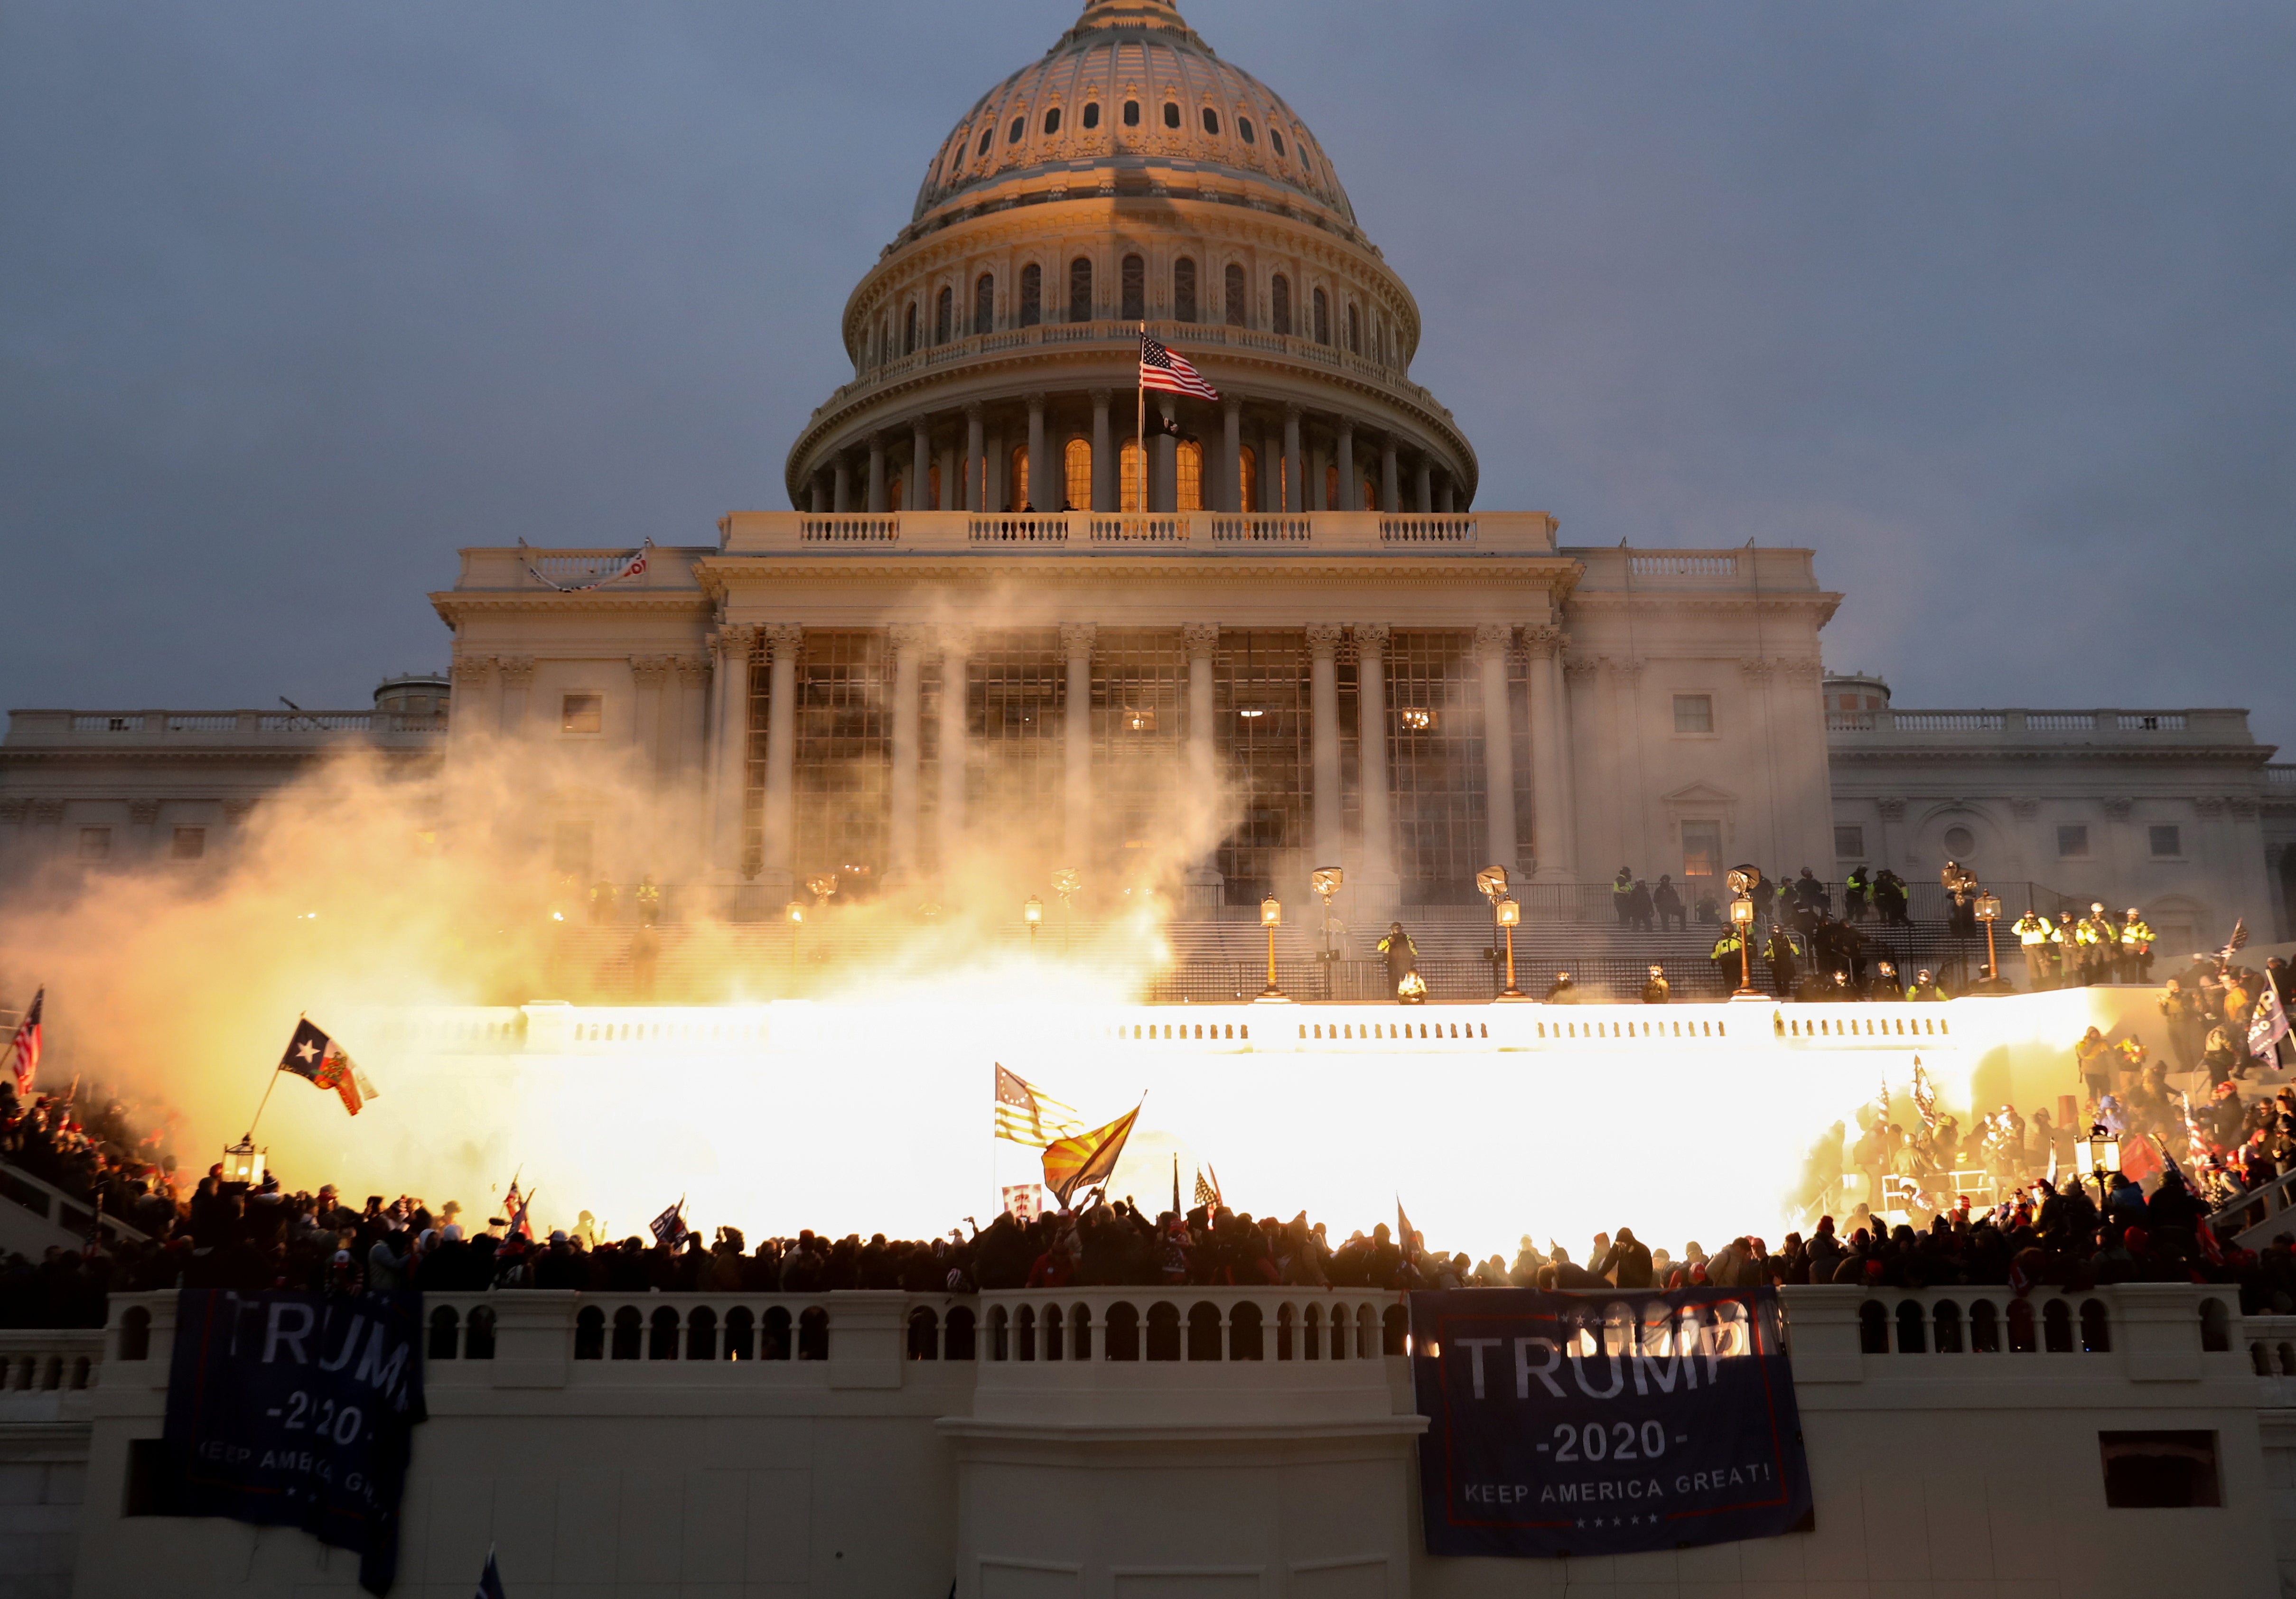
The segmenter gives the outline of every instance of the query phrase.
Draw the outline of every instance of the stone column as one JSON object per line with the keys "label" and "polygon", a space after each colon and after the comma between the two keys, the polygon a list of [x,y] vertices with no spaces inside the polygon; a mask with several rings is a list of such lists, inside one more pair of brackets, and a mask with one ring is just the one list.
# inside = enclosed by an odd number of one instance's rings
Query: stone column
{"label": "stone column", "polygon": [[1286,406],[1283,414],[1283,447],[1286,469],[1285,511],[1296,512],[1305,509],[1303,463],[1300,436],[1300,408],[1296,406]]}
{"label": "stone column", "polygon": [[882,435],[871,435],[868,443],[867,493],[867,511],[872,513],[881,513],[887,511],[886,449]]}
{"label": "stone column", "polygon": [[1398,883],[1394,843],[1392,794],[1389,774],[1388,718],[1384,681],[1384,655],[1391,636],[1388,625],[1357,625],[1353,628],[1358,677],[1359,777],[1363,832],[1363,867],[1368,898],[1360,902],[1378,906],[1390,906],[1397,901]]}
{"label": "stone column", "polygon": [[1212,509],[1232,513],[1240,512],[1249,508],[1242,504],[1241,471],[1242,402],[1240,397],[1230,395],[1223,402],[1224,438],[1219,491],[1212,500]]}
{"label": "stone column", "polygon": [[797,663],[802,648],[804,630],[800,625],[778,624],[767,627],[766,635],[770,652],[768,720],[765,785],[762,812],[763,858],[767,873],[784,894],[795,887],[796,873],[794,820],[794,775],[798,697]]}
{"label": "stone column", "polygon": [[[693,653],[672,658],[676,680],[675,724],[676,749],[667,766],[677,781],[677,791],[690,806],[706,789],[706,765],[710,709],[711,661],[706,653]],[[706,836],[701,827],[688,818],[689,836]]]}
{"label": "stone column", "polygon": [[1259,464],[1259,503],[1254,509],[1263,513],[1278,513],[1284,510],[1284,470],[1281,435],[1272,428],[1265,428],[1261,435]]}
{"label": "stone column", "polygon": [[1449,514],[1455,512],[1455,487],[1453,480],[1447,472],[1441,476],[1435,508],[1439,514]]}
{"label": "stone column", "polygon": [[710,862],[722,873],[732,874],[742,865],[742,827],[748,740],[748,707],[750,660],[761,630],[753,624],[721,624],[715,636],[716,668]]}
{"label": "stone column", "polygon": [[832,512],[835,513],[846,513],[851,510],[849,463],[846,455],[840,453],[834,459],[832,475]]}
{"label": "stone column", "polygon": [[908,482],[906,486],[905,508],[916,511],[931,510],[930,495],[931,441],[926,418],[917,417],[912,422],[912,459]]}
{"label": "stone column", "polygon": [[1341,493],[1339,504],[1333,509],[1349,512],[1360,511],[1358,480],[1354,463],[1354,424],[1349,419],[1341,418],[1338,424],[1336,438],[1336,464]]}
{"label": "stone column", "polygon": [[1112,438],[1111,421],[1111,390],[1098,388],[1090,391],[1092,412],[1092,469],[1091,511],[1111,512],[1119,509],[1119,464]]}
{"label": "stone column", "polygon": [[1550,623],[1525,627],[1522,633],[1529,667],[1528,687],[1531,727],[1534,877],[1540,882],[1570,881],[1575,873],[1575,854],[1570,822],[1569,742],[1561,676],[1561,656],[1566,642],[1561,627]]}
{"label": "stone column", "polygon": [[987,510],[986,482],[986,451],[982,407],[978,402],[967,404],[964,408],[966,422],[967,460],[962,492],[964,509],[975,513]]}
{"label": "stone column", "polygon": [[1398,450],[1394,436],[1389,433],[1381,440],[1381,456],[1382,476],[1380,510],[1390,514],[1397,513],[1400,509]]}
{"label": "stone column", "polygon": [[829,509],[829,497],[827,481],[822,474],[817,472],[810,479],[809,499],[809,509],[816,514],[823,513]]}
{"label": "stone column", "polygon": [[1091,659],[1097,629],[1094,623],[1063,624],[1059,630],[1066,662],[1066,699],[1063,726],[1064,816],[1063,845],[1067,858],[1062,864],[1083,871],[1088,867],[1092,838],[1091,819],[1092,791]]}
{"label": "stone column", "polygon": [[964,849],[969,766],[969,670],[970,631],[962,627],[945,626],[939,630],[942,663],[942,685],[939,706],[939,869],[945,879],[953,872]]}
{"label": "stone column", "polygon": [[1414,498],[1414,507],[1418,513],[1426,514],[1433,512],[1431,463],[1423,453],[1419,458],[1416,465]]}
{"label": "stone column", "polygon": [[632,656],[630,663],[636,693],[632,742],[637,754],[642,790],[652,791],[659,786],[665,766],[667,685],[671,676],[672,658],[665,655]]}
{"label": "stone column", "polygon": [[1342,627],[1334,624],[1309,624],[1305,630],[1310,666],[1310,724],[1314,867],[1341,865],[1343,829],[1341,786],[1341,756],[1335,652],[1342,636]]}
{"label": "stone column", "polygon": [[921,759],[921,678],[922,660],[929,636],[927,628],[912,625],[899,625],[888,629],[893,661],[892,690],[891,761],[889,783],[888,875],[904,884],[912,880],[918,867],[919,787]]}
{"label": "stone column", "polygon": [[501,685],[495,656],[457,653],[452,661],[453,711],[448,723],[448,737],[457,748],[465,747],[490,731],[497,732],[502,728]]}
{"label": "stone column", "polygon": [[1303,490],[1305,509],[1312,513],[1340,509],[1331,502],[1331,483],[1338,476],[1332,458],[1318,445],[1310,442],[1305,452],[1305,482]]}
{"label": "stone column", "polygon": [[528,734],[528,700],[535,672],[536,661],[531,655],[499,656],[495,660],[501,678],[500,711],[500,731],[504,738],[517,738]]}
{"label": "stone column", "polygon": [[1058,496],[1052,491],[1052,479],[1047,454],[1045,416],[1046,395],[1041,392],[1031,392],[1026,397],[1027,416],[1028,483],[1025,501],[1039,512],[1057,511],[1060,502]]}
{"label": "stone column", "polygon": [[1009,459],[1004,435],[1001,428],[988,432],[986,439],[986,464],[982,479],[986,488],[985,507],[991,513],[1003,512],[1007,509],[1010,488]]}
{"label": "stone column", "polygon": [[1486,624],[1475,628],[1474,648],[1480,680],[1486,776],[1487,864],[1504,865],[1511,873],[1514,871],[1517,845],[1506,656],[1513,627],[1501,624]]}
{"label": "stone column", "polygon": [[1153,468],[1149,509],[1155,512],[1168,513],[1177,510],[1177,448],[1178,440],[1168,429],[1175,418],[1174,406],[1168,398],[1158,402],[1158,410],[1167,427],[1152,436]]}
{"label": "stone column", "polygon": [[958,510],[961,504],[960,477],[962,467],[958,448],[953,442],[943,446],[939,452],[939,491],[930,508],[943,511]]}
{"label": "stone column", "polygon": [[[1203,821],[1218,801],[1218,778],[1215,723],[1214,658],[1220,630],[1216,623],[1188,623],[1181,629],[1189,662],[1186,759],[1189,791],[1196,805],[1205,808],[1195,819]],[[1215,914],[1221,879],[1216,866],[1216,854],[1207,854],[1189,871],[1188,881],[1195,894],[1189,908],[1192,915]]]}

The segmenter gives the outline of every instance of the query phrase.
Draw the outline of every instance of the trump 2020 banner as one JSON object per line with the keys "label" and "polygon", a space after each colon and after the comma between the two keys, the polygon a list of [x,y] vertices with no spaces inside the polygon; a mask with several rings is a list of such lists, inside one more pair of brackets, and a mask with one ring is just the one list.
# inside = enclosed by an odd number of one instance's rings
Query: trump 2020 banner
{"label": "trump 2020 banner", "polygon": [[301,1527],[327,1544],[360,1552],[360,1584],[373,1593],[386,1592],[395,1573],[399,1506],[413,1424],[424,1419],[419,1292],[343,1297],[301,1292],[180,1290],[165,1424],[176,1509],[183,1513]]}
{"label": "trump 2020 banner", "polygon": [[1789,1362],[1782,1346],[1776,1292],[1767,1288],[1586,1293],[1477,1290],[1412,1293],[1413,1365],[1418,1407],[1430,1423],[1419,1446],[1427,1549],[1436,1555],[1551,1556],[1624,1554],[1776,1535],[1807,1523],[1811,1496]]}

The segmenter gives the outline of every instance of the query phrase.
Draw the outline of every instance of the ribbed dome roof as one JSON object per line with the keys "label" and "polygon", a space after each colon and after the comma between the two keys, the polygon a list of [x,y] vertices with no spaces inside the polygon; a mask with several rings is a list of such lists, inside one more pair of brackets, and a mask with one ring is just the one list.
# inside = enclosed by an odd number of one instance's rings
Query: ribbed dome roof
{"label": "ribbed dome roof", "polygon": [[1144,161],[1234,176],[1295,193],[1353,225],[1352,207],[1317,143],[1282,99],[1249,74],[1218,59],[1167,0],[1088,0],[1081,17],[1043,58],[1014,73],[981,98],[944,141],[921,186],[913,217],[919,219],[974,186],[1035,171],[1088,173]]}

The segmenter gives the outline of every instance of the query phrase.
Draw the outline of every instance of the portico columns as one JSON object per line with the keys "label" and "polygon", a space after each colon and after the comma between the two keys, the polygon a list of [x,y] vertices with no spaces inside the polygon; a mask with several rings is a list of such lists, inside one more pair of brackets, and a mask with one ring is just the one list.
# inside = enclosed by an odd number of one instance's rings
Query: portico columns
{"label": "portico columns", "polygon": [[967,404],[964,408],[966,422],[967,454],[963,492],[963,509],[977,513],[983,512],[988,504],[986,491],[986,455],[982,406],[978,402]]}
{"label": "portico columns", "polygon": [[513,739],[528,733],[527,718],[529,693],[535,675],[537,662],[531,655],[496,656],[496,663],[501,682],[499,705],[502,735]]}
{"label": "portico columns", "polygon": [[1259,503],[1251,509],[1265,513],[1281,513],[1285,508],[1285,475],[1281,437],[1274,428],[1263,426],[1259,462]]}
{"label": "portico columns", "polygon": [[1242,446],[1241,426],[1242,398],[1231,395],[1223,401],[1224,439],[1218,492],[1212,499],[1213,510],[1234,513],[1248,510],[1242,497],[1241,454]]}
{"label": "portico columns", "polygon": [[1046,394],[1033,391],[1026,396],[1028,479],[1025,499],[1014,507],[1032,506],[1038,512],[1057,511],[1061,500],[1053,493],[1053,476],[1047,455],[1045,414]]}
{"label": "portico columns", "polygon": [[962,853],[964,834],[968,766],[970,632],[961,627],[943,627],[939,630],[942,660],[942,683],[939,703],[939,869],[945,878],[954,871]]}
{"label": "portico columns", "polygon": [[764,630],[770,652],[766,773],[761,817],[762,853],[766,874],[784,890],[794,882],[793,775],[797,704],[796,664],[804,636],[801,626],[775,623]]}
{"label": "portico columns", "polygon": [[721,872],[731,873],[743,865],[742,832],[750,663],[760,629],[753,624],[722,624],[715,636],[716,668],[712,788],[712,838],[710,859]]}
{"label": "portico columns", "polygon": [[1511,719],[1507,677],[1507,652],[1513,627],[1503,624],[1485,624],[1475,628],[1474,651],[1480,676],[1486,780],[1487,842],[1488,864],[1503,865],[1512,873],[1516,865],[1517,836],[1514,814]]}
{"label": "portico columns", "polygon": [[1390,906],[1396,897],[1398,880],[1394,849],[1392,805],[1388,758],[1388,723],[1384,682],[1384,656],[1391,631],[1387,625],[1357,625],[1353,628],[1358,681],[1359,777],[1363,832],[1363,872],[1371,905]]}
{"label": "portico columns", "polygon": [[1064,864],[1082,869],[1088,865],[1091,842],[1092,760],[1091,718],[1091,659],[1097,629],[1091,622],[1062,625],[1061,637],[1066,661],[1066,690],[1063,728],[1064,827],[1063,842],[1068,859]]}
{"label": "portico columns", "polygon": [[1400,511],[1398,450],[1393,435],[1390,433],[1382,439],[1381,459],[1382,463],[1381,511],[1391,514]]}
{"label": "portico columns", "polygon": [[1310,665],[1310,730],[1314,866],[1340,865],[1343,839],[1336,666],[1336,652],[1343,629],[1333,624],[1309,624],[1305,630]]}
{"label": "portico columns", "polygon": [[1524,627],[1523,638],[1528,657],[1532,773],[1534,878],[1543,882],[1568,882],[1575,873],[1575,850],[1571,816],[1570,752],[1561,659],[1565,642],[1562,629],[1552,623]]}
{"label": "portico columns", "polygon": [[832,509],[834,513],[845,513],[850,510],[850,469],[849,460],[840,453],[833,461]]}
{"label": "portico columns", "polygon": [[1419,458],[1416,468],[1414,497],[1414,508],[1421,514],[1430,513],[1434,510],[1431,483],[1432,476],[1431,463],[1423,453]]}
{"label": "portico columns", "polygon": [[1332,509],[1353,512],[1365,508],[1358,504],[1359,488],[1354,464],[1354,427],[1351,421],[1342,418],[1338,424],[1336,438],[1336,469],[1341,492],[1340,504]]}
{"label": "portico columns", "polygon": [[924,418],[919,417],[912,423],[912,461],[908,481],[905,488],[906,509],[920,511],[931,509],[930,492],[931,444],[927,423]]}
{"label": "portico columns", "polygon": [[1305,509],[1304,472],[1300,437],[1300,409],[1296,406],[1286,405],[1283,411],[1284,489],[1284,511],[1295,513]]}
{"label": "portico columns", "polygon": [[888,840],[889,875],[904,883],[912,878],[917,866],[921,740],[921,670],[928,635],[925,627],[901,624],[888,630],[893,656],[891,758],[889,787],[890,809]]}
{"label": "portico columns", "polygon": [[[1217,803],[1217,761],[1214,729],[1214,654],[1220,632],[1218,624],[1189,622],[1181,629],[1189,661],[1187,738],[1189,791],[1195,806],[1210,808]],[[1201,891],[1202,899],[1190,907],[1193,914],[1213,914],[1220,881],[1212,857],[1201,857],[1188,875],[1192,887]],[[1190,818],[1210,836],[1211,815],[1201,811]]]}
{"label": "portico columns", "polygon": [[1113,512],[1119,509],[1118,481],[1119,463],[1112,440],[1111,420],[1111,390],[1103,389],[1089,391],[1092,406],[1092,497],[1090,509],[1096,512]]}
{"label": "portico columns", "polygon": [[867,511],[872,513],[881,513],[886,511],[886,450],[883,435],[872,435],[868,441]]}

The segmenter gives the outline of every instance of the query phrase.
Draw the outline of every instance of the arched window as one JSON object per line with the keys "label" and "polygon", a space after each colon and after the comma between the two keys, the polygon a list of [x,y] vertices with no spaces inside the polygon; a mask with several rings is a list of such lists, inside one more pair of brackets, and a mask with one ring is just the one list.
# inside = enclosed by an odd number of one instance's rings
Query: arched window
{"label": "arched window", "polygon": [[584,1307],[577,1314],[574,1358],[578,1360],[597,1360],[603,1357],[605,1340],[603,1309],[594,1305]]}
{"label": "arched window", "polygon": [[1202,126],[1206,134],[1217,136],[1220,131],[1218,113],[1211,108],[1204,107],[1201,112]]}
{"label": "arched window", "polygon": [[688,1317],[685,1359],[696,1361],[709,1361],[717,1358],[718,1332],[716,1312],[707,1306],[695,1308]]}
{"label": "arched window", "polygon": [[1084,129],[1088,130],[1095,129],[1100,124],[1100,107],[1098,102],[1088,102],[1082,111],[1081,125]]}
{"label": "arched window", "polygon": [[1271,144],[1275,152],[1279,158],[1287,154],[1282,130],[1271,127],[1270,133]]}
{"label": "arched window", "polygon": [[635,1307],[624,1306],[615,1310],[611,1357],[615,1360],[636,1360],[642,1352],[644,1324],[640,1313]]}
{"label": "arched window", "polygon": [[1031,263],[1023,268],[1021,277],[1021,303],[1019,323],[1023,327],[1037,325],[1042,320],[1042,270],[1040,266]]}
{"label": "arched window", "polygon": [[1313,291],[1312,304],[1313,336],[1317,343],[1327,346],[1331,343],[1327,299],[1324,290],[1318,288]]}
{"label": "arched window", "polygon": [[1192,1306],[1188,1314],[1186,1359],[1192,1362],[1216,1361],[1221,1359],[1221,1314],[1218,1307],[1207,1301],[1200,1301]]}
{"label": "arched window", "polygon": [[1025,128],[1025,117],[1015,116],[1010,125],[1007,138],[1008,145],[1017,144],[1021,137]]}
{"label": "arched window", "polygon": [[1093,321],[1093,265],[1089,258],[1078,256],[1071,261],[1069,271],[1069,321],[1072,323]]}
{"label": "arched window", "polygon": [[977,158],[986,157],[989,151],[993,136],[993,128],[984,127],[980,138],[976,153]]}
{"label": "arched window", "polygon": [[1347,347],[1349,353],[1360,356],[1362,352],[1360,316],[1357,306],[1352,301],[1347,306]]}
{"label": "arched window", "polygon": [[1011,509],[1016,512],[1031,507],[1029,479],[1029,453],[1026,446],[1018,446],[1011,451],[1009,477]]}
{"label": "arched window", "polygon": [[426,1359],[433,1361],[453,1360],[457,1357],[459,1338],[459,1319],[457,1312],[450,1306],[441,1305],[433,1309],[430,1317],[430,1333],[425,1353]]}
{"label": "arched window", "polygon": [[1198,319],[1197,266],[1193,258],[1183,257],[1175,261],[1173,271],[1174,319],[1185,323],[1195,323]]}
{"label": "arched window", "polygon": [[1225,268],[1225,320],[1227,325],[1241,327],[1247,324],[1247,290],[1245,271],[1241,265],[1231,263]]}
{"label": "arched window", "polygon": [[1141,120],[1141,111],[1140,103],[1136,100],[1128,100],[1124,103],[1122,120],[1125,127],[1138,127]]}
{"label": "arched window", "polygon": [[953,335],[953,286],[943,285],[939,294],[935,319],[935,342],[939,344],[949,341]]}
{"label": "arched window", "polygon": [[1271,303],[1273,331],[1280,335],[1289,336],[1292,332],[1291,285],[1286,275],[1275,275],[1271,283]]}
{"label": "arched window", "polygon": [[749,1308],[738,1307],[729,1310],[726,1317],[724,1358],[730,1361],[747,1361],[754,1358],[754,1316]]}
{"label": "arched window", "polygon": [[1239,453],[1239,505],[1247,512],[1257,507],[1259,491],[1257,455],[1250,446],[1242,446]]}
{"label": "arched window", "polygon": [[976,335],[984,335],[993,331],[995,309],[995,281],[992,275],[983,274],[976,280],[972,332]]}
{"label": "arched window", "polygon": [[902,354],[906,355],[914,353],[917,346],[918,333],[918,307],[914,300],[906,306],[905,319],[905,330]]}
{"label": "arched window", "polygon": [[1144,258],[1136,254],[1124,257],[1120,266],[1121,319],[1133,322],[1144,321]]}
{"label": "arched window", "polygon": [[1177,510],[1184,512],[1201,511],[1202,446],[1195,440],[1181,440],[1177,447]]}
{"label": "arched window", "polygon": [[1181,117],[1180,109],[1177,102],[1166,102],[1163,107],[1163,124],[1168,129],[1177,130],[1181,126]]}
{"label": "arched window", "polygon": [[664,1305],[655,1310],[651,1319],[647,1348],[647,1359],[654,1361],[675,1360],[677,1357],[678,1336],[681,1320],[676,1309]]}
{"label": "arched window", "polygon": [[1046,135],[1051,135],[1057,133],[1061,125],[1062,114],[1061,109],[1057,106],[1049,109],[1045,112],[1043,131]]}
{"label": "arched window", "polygon": [[1139,443],[1136,439],[1126,439],[1119,449],[1120,483],[1119,510],[1128,512],[1138,512],[1144,509],[1141,472],[1141,457]]}
{"label": "arched window", "polygon": [[1092,500],[1093,465],[1091,443],[1084,438],[1075,438],[1067,442],[1063,455],[1066,504],[1063,509],[1080,509],[1091,507]]}
{"label": "arched window", "polygon": [[490,1307],[479,1305],[471,1311],[466,1326],[464,1354],[466,1358],[473,1360],[492,1360],[495,1357],[496,1311]]}
{"label": "arched window", "polygon": [[1248,118],[1239,117],[1237,122],[1240,136],[1247,145],[1257,144],[1253,126]]}

